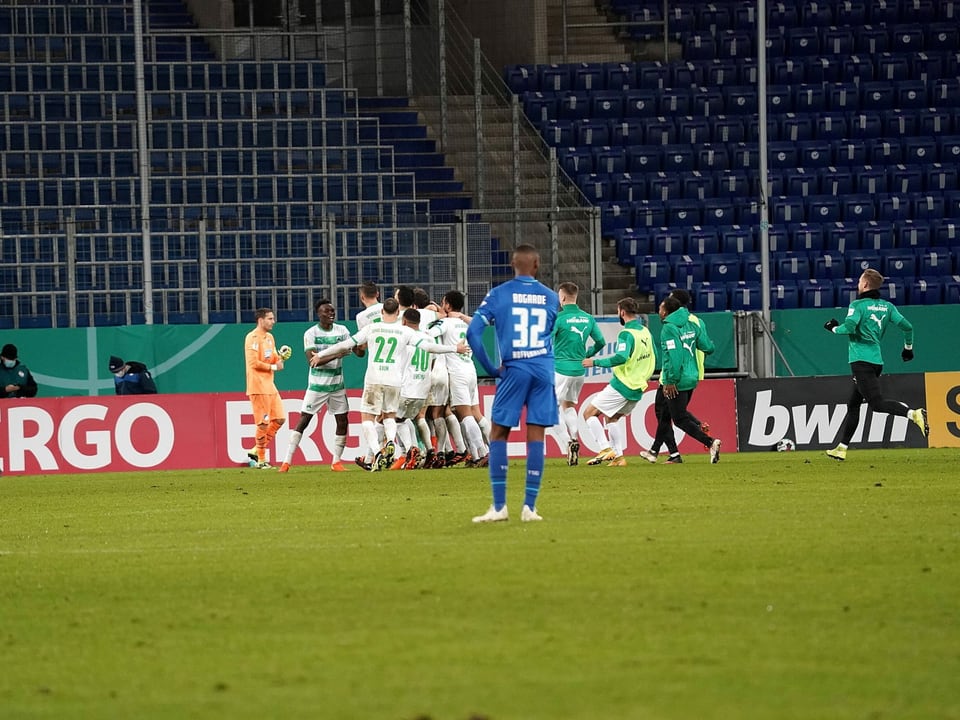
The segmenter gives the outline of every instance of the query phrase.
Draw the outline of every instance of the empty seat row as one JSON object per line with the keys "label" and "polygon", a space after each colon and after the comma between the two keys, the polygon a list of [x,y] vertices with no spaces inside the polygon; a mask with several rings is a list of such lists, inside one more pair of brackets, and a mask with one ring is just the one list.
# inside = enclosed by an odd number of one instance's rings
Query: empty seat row
{"label": "empty seat row", "polygon": [[[696,87],[664,88],[659,90],[526,92],[522,97],[523,110],[532,123],[537,124],[552,120],[654,118],[660,116],[691,116],[703,118],[754,115],[758,112],[758,94],[755,86],[730,85],[719,87]],[[767,88],[767,107],[771,114],[837,112],[875,112],[937,108],[950,109],[960,107],[960,77],[929,80],[916,80],[800,83],[795,85],[772,85]]]}
{"label": "empty seat row", "polygon": [[[955,23],[935,23],[928,25],[866,25],[851,27],[812,27],[804,26],[785,28],[768,27],[766,38],[767,57],[811,57],[820,55],[861,53],[870,54],[886,52],[936,52],[957,50],[960,43],[960,27]],[[745,30],[716,30],[712,32],[693,31],[680,34],[684,60],[735,59],[756,57],[755,34]]]}
{"label": "empty seat row", "polygon": [[[941,220],[956,221],[960,216],[960,192],[955,191],[943,194],[883,195],[851,198],[848,203],[845,198],[828,195],[821,195],[804,198],[778,197],[771,200],[771,220],[779,226],[803,222],[840,224],[840,228],[853,225],[845,231],[857,235],[856,224],[869,221],[892,222],[904,220],[914,220],[928,223]],[[754,225],[761,221],[759,203],[741,198],[709,198],[702,200],[608,202],[598,203],[601,214],[601,231],[605,237],[612,237],[619,229],[705,225]]]}
{"label": "empty seat row", "polygon": [[133,32],[133,15],[130,7],[102,3],[98,5],[78,3],[67,5],[50,4],[44,5],[14,7],[8,6],[0,7],[0,34],[20,36],[56,34],[78,34],[85,33],[112,34],[126,32]]}
{"label": "empty seat row", "polygon": [[[803,308],[826,308],[845,307],[858,296],[858,276],[832,280],[812,280],[796,283],[791,282],[774,284],[770,287],[769,306],[773,310]],[[762,284],[752,280],[751,282],[728,283],[705,282],[692,284],[688,287],[681,283],[656,283],[648,290],[658,299],[665,297],[673,290],[683,287],[691,293],[695,310],[699,313],[762,309]],[[947,275],[905,281],[894,278],[888,279],[880,289],[881,294],[900,305],[929,305],[960,302],[960,276]]]}
{"label": "empty seat row", "polygon": [[[878,251],[850,250],[842,253],[835,251],[824,251],[812,253],[771,253],[769,260],[769,273],[771,282],[798,282],[813,279],[841,279],[845,277],[857,277],[868,268],[876,269],[886,277],[896,278],[904,282],[920,278],[956,274],[957,253],[947,248],[929,248],[918,251],[895,249]],[[725,283],[762,280],[762,266],[760,252],[735,254],[717,253],[705,256],[687,255],[637,255],[634,260],[637,285],[640,290],[648,290],[658,282],[674,282],[687,286],[705,281]]]}
{"label": "empty seat row", "polygon": [[[735,60],[711,58],[706,60],[646,61],[623,63],[594,63],[535,65],[511,65],[504,68],[504,79],[511,91],[518,95],[528,92],[611,91],[737,85],[755,86],[758,81],[758,70],[755,58],[739,58]],[[829,54],[791,58],[775,58],[767,61],[767,76],[771,84],[792,84],[800,82],[862,82],[874,80],[932,80],[936,78],[956,76],[960,61],[957,49],[933,52],[869,52],[865,53],[841,52],[833,46]]]}
{"label": "empty seat row", "polygon": [[[960,190],[960,172],[956,164],[935,164],[926,165],[864,166],[844,168],[842,172],[833,166],[812,171],[803,168],[769,171],[766,187],[769,198],[787,197],[800,209],[824,195],[835,196],[844,209],[852,203],[863,204],[863,196],[896,195],[906,205],[924,196]],[[705,200],[712,198],[733,198],[758,195],[761,179],[756,171],[723,171],[639,172],[588,173],[576,175],[576,184],[591,203],[640,201]]]}
{"label": "empty seat row", "polygon": [[[575,178],[587,173],[620,173],[679,172],[697,170],[704,173],[722,171],[757,171],[759,167],[759,146],[755,143],[708,143],[674,142],[621,146],[588,146],[560,148],[557,154],[558,163],[569,176]],[[955,165],[960,159],[960,134],[936,137],[883,138],[872,140],[848,140],[792,142],[776,141],[768,143],[768,165],[773,170],[801,168],[834,172],[840,175],[852,168],[867,166],[928,166],[932,164]]]}
{"label": "empty seat row", "polygon": [[[798,27],[811,27],[827,25],[861,26],[868,23],[884,24],[909,23],[954,22],[960,17],[960,5],[952,0],[868,0],[803,0],[771,3],[767,5],[766,21],[769,26]],[[755,3],[733,2],[727,1],[709,3],[671,2],[666,16],[672,31],[728,29],[752,30],[757,22],[757,8]],[[609,0],[610,8],[622,17],[637,22],[663,19],[663,4],[656,0]],[[647,29],[641,28],[635,32],[640,33]]]}
{"label": "empty seat row", "polygon": [[[960,221],[943,220],[927,223],[909,220],[892,222],[872,221],[862,223],[798,223],[769,227],[766,241],[771,252],[819,253],[828,250],[900,250],[919,251],[933,246],[956,249],[960,244]],[[623,265],[632,266],[636,257],[647,255],[678,255],[689,254],[703,256],[715,253],[738,254],[760,252],[760,232],[755,226],[726,225],[722,226],[704,226],[625,228],[613,232],[618,262]]]}

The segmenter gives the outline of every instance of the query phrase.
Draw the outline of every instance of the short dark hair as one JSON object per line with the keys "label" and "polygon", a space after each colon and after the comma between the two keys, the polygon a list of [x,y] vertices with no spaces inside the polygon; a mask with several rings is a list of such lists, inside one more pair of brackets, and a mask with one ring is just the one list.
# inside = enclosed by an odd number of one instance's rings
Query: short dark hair
{"label": "short dark hair", "polygon": [[256,308],[254,316],[256,320],[263,319],[268,314],[273,313],[272,308],[266,307]]}
{"label": "short dark hair", "polygon": [[568,295],[574,297],[578,296],[579,290],[578,286],[572,282],[562,282],[558,287],[559,290],[562,291]]}
{"label": "short dark hair", "polygon": [[332,305],[332,301],[327,298],[320,298],[315,302],[314,307],[314,312],[318,311],[321,306],[329,304]]}
{"label": "short dark hair", "polygon": [[403,315],[404,320],[419,326],[421,319],[420,313],[417,309],[413,308],[408,308]]}
{"label": "short dark hair", "polygon": [[399,305],[398,301],[394,298],[387,298],[382,305],[382,312],[386,314],[397,314],[399,310]]}
{"label": "short dark hair", "polygon": [[463,293],[457,290],[449,290],[444,296],[444,301],[449,305],[451,309],[457,312],[462,312],[465,304],[465,297]]}
{"label": "short dark hair", "polygon": [[686,289],[678,288],[671,291],[669,295],[675,298],[684,306],[689,308],[692,303],[692,298],[689,292]]}
{"label": "short dark hair", "polygon": [[414,303],[414,293],[411,287],[403,285],[396,288],[396,299],[401,306],[406,307],[411,307]]}
{"label": "short dark hair", "polygon": [[672,313],[681,308],[680,300],[672,295],[668,295],[661,303],[668,314]]}
{"label": "short dark hair", "polygon": [[360,294],[364,297],[369,298],[377,298],[379,295],[379,289],[376,283],[372,281],[364,281],[359,287]]}
{"label": "short dark hair", "polygon": [[617,306],[619,311],[622,311],[632,315],[635,315],[639,314],[639,306],[635,298],[627,297],[618,301]]}
{"label": "short dark hair", "polygon": [[413,305],[421,309],[426,308],[430,303],[430,297],[424,288],[418,287],[413,289]]}

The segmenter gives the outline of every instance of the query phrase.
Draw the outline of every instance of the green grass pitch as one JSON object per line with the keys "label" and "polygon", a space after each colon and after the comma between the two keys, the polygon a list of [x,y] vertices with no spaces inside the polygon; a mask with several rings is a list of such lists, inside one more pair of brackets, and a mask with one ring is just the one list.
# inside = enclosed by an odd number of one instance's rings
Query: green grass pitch
{"label": "green grass pitch", "polygon": [[844,464],[814,452],[725,454],[715,467],[701,454],[678,466],[651,466],[634,457],[627,468],[575,467],[549,460],[539,505],[544,523],[520,524],[523,462],[512,462],[508,491],[511,521],[484,527],[469,522],[490,504],[486,470],[330,473],[327,467],[294,467],[288,475],[249,469],[0,478],[0,718],[334,718],[338,720],[741,719],[960,719],[960,486],[957,450],[853,450]]}

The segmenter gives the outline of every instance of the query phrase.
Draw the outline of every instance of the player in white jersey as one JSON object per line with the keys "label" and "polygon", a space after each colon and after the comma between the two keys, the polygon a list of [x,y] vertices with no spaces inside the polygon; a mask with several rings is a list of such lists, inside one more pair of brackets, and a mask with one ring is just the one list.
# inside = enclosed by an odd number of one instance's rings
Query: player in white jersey
{"label": "player in white jersey", "polygon": [[[480,410],[477,373],[471,353],[449,358],[447,364],[449,380],[450,404],[461,425],[471,459],[471,464],[484,466],[488,451],[480,424],[484,419]],[[438,337],[443,344],[465,340],[469,322],[463,314],[465,298],[461,291],[451,290],[445,294],[441,304],[441,309],[445,316],[439,325],[440,333]]]}
{"label": "player in white jersey", "polygon": [[[372,322],[381,322],[382,305],[378,286],[373,281],[365,281],[359,287],[359,298],[364,309],[355,316],[357,331],[361,330]],[[361,434],[358,454],[356,458],[356,464],[364,469],[369,470],[378,445],[368,447],[363,434]],[[352,352],[358,357],[364,357],[366,350],[366,345],[357,345]]]}
{"label": "player in white jersey", "polygon": [[397,430],[396,419],[403,376],[403,363],[407,346],[421,348],[430,353],[464,353],[469,349],[464,341],[455,347],[429,343],[415,331],[398,322],[399,305],[395,299],[390,298],[384,301],[380,323],[372,323],[340,343],[331,346],[311,359],[311,365],[318,364],[326,356],[333,355],[361,344],[368,344],[369,355],[360,408],[363,432],[369,445],[375,448],[378,444],[377,434],[374,422],[378,416],[382,416],[387,444],[376,454],[372,469],[383,469],[392,463]]}
{"label": "player in white jersey", "polygon": [[[311,364],[308,373],[308,386],[302,403],[299,423],[291,434],[285,461],[280,465],[279,472],[287,472],[304,433],[313,417],[325,406],[335,416],[336,426],[331,471],[344,472],[341,460],[346,443],[349,407],[344,384],[341,358],[351,353],[349,349],[317,361],[316,365]],[[314,307],[318,322],[304,333],[303,347],[308,362],[323,349],[349,338],[350,334],[346,327],[334,322],[335,308],[329,299],[319,299]]]}
{"label": "player in white jersey", "polygon": [[[431,356],[427,351],[418,347],[408,346],[404,365],[399,407],[397,414],[397,436],[405,452],[398,455],[390,469],[412,469],[418,466],[422,453],[418,440],[424,443],[424,449],[430,442],[429,429],[423,424],[427,431],[424,440],[424,435],[415,423],[425,409],[430,389],[430,378]],[[423,342],[434,343],[434,339],[421,330],[421,312],[415,308],[409,308],[402,315],[403,324],[420,335]]]}

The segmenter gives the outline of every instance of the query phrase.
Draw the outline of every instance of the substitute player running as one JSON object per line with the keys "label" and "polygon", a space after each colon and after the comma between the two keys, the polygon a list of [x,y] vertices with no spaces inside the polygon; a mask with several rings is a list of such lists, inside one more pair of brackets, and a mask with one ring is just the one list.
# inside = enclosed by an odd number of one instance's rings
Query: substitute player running
{"label": "substitute player running", "polygon": [[[536,508],[544,467],[544,434],[546,428],[558,423],[558,411],[554,383],[554,361],[552,333],[559,307],[559,299],[555,292],[536,280],[540,254],[532,245],[524,244],[513,249],[512,262],[515,278],[490,290],[472,318],[466,336],[476,358],[491,376],[500,378],[494,397],[490,437],[489,470],[493,502],[485,514],[472,518],[475,523],[507,521],[506,486],[508,465],[507,440],[511,428],[519,423],[522,411],[526,408],[527,450],[525,495],[521,516],[523,522],[543,520]],[[482,343],[483,330],[489,325],[494,326],[502,367],[495,367]]]}
{"label": "substitute player running", "polygon": [[914,329],[912,325],[891,302],[881,297],[879,290],[885,279],[875,269],[866,269],[860,277],[858,284],[858,296],[849,306],[845,320],[841,324],[833,318],[823,325],[829,333],[848,336],[848,356],[854,383],[847,407],[847,415],[836,447],[826,451],[827,455],[839,461],[845,460],[848,447],[859,425],[861,405],[866,402],[872,411],[905,417],[915,423],[926,438],[929,432],[927,414],[924,408],[910,409],[906,404],[883,397],[879,379],[882,373],[883,365],[880,342],[890,324],[895,324],[904,334],[904,343],[900,358],[906,362],[913,360]]}

